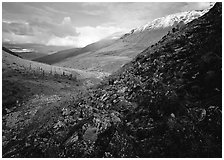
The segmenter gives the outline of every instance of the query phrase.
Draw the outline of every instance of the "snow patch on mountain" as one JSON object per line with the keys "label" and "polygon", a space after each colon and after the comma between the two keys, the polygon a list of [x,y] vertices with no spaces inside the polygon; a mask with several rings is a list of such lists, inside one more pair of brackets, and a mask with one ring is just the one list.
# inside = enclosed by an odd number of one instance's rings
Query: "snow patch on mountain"
{"label": "snow patch on mountain", "polygon": [[190,22],[195,19],[200,17],[209,11],[209,9],[204,9],[206,10],[197,10],[182,12],[169,15],[164,17],[158,18],[148,23],[147,24],[135,29],[131,31],[132,33],[130,34],[137,32],[141,32],[145,30],[149,30],[163,28],[170,27],[176,25],[181,22],[184,22],[182,23],[186,24]]}

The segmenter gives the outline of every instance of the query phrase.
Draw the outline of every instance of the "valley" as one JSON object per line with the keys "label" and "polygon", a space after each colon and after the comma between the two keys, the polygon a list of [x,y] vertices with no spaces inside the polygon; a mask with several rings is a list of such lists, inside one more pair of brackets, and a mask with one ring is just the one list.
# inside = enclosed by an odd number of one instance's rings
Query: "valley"
{"label": "valley", "polygon": [[[125,34],[116,38],[107,37],[82,48],[52,47],[47,47],[43,45],[27,44],[16,45],[8,44],[3,44],[2,55],[2,157],[7,158],[159,158],[218,158],[222,156],[222,43],[222,3],[216,3],[212,8],[201,10],[177,13],[156,19]],[[30,49],[32,52],[22,52]],[[65,24],[64,20],[61,26]]]}

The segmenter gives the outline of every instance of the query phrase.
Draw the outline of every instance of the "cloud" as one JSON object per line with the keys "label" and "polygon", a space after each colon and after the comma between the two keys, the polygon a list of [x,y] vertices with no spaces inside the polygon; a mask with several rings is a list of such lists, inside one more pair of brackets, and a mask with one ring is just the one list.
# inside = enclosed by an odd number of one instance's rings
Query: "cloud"
{"label": "cloud", "polygon": [[31,27],[29,27],[29,24],[25,22],[17,22],[13,21],[15,22],[5,21],[3,19],[2,26],[3,29],[1,30],[4,32],[13,33],[17,35],[33,35],[33,32]]}
{"label": "cloud", "polygon": [[185,4],[181,9],[181,11],[198,10],[200,10],[205,9],[210,7],[210,5],[214,4],[211,2],[187,2],[189,3],[185,3]]}
{"label": "cloud", "polygon": [[42,43],[38,38],[33,36],[27,35],[19,35],[12,33],[3,32],[3,41],[6,42],[21,43]]}
{"label": "cloud", "polygon": [[51,28],[52,34],[54,34],[54,35],[59,37],[72,36],[76,36],[79,34],[76,31],[75,27],[73,25],[70,17],[64,17],[64,18],[61,24],[54,24],[54,26],[55,27]]}
{"label": "cloud", "polygon": [[68,12],[63,11],[56,9],[53,8],[48,6],[44,6],[44,9],[49,12],[57,14],[68,14]]}
{"label": "cloud", "polygon": [[[204,9],[209,7],[209,3],[207,2],[188,2],[190,3],[182,2],[143,2],[139,3],[133,2],[135,3],[129,2],[130,3],[124,2],[126,3],[84,3],[83,7],[84,6],[88,8],[88,12],[92,12],[97,14],[97,11],[100,13],[107,15],[108,19],[107,18],[108,22],[113,23],[115,27],[116,26],[128,28],[130,29],[138,27],[155,19],[161,17],[171,14],[184,11]],[[94,8],[96,8],[99,10],[96,11]]]}
{"label": "cloud", "polygon": [[83,47],[91,43],[93,43],[111,35],[118,32],[122,32],[124,33],[128,31],[126,28],[122,28],[110,26],[106,24],[101,26],[91,27],[92,26],[76,27],[72,26],[72,21],[70,17],[65,17],[60,24],[54,24],[38,20],[38,19],[31,21],[27,22],[3,21],[3,40],[11,41],[19,43],[43,43],[48,45],[69,46],[79,47]]}
{"label": "cloud", "polygon": [[50,45],[61,46],[70,46],[79,47],[75,45],[77,41],[77,38],[72,36],[68,36],[61,38],[63,37],[58,37],[55,36],[51,37],[49,41],[48,41],[46,45]]}
{"label": "cloud", "polygon": [[[76,29],[73,25],[70,17],[64,17],[64,18],[61,23],[57,24],[44,21],[37,19],[30,20],[26,22],[21,21],[17,21],[3,20],[2,24],[3,30],[2,28],[3,33],[9,33],[3,35],[6,36],[2,39],[10,39],[15,42],[20,43],[25,43],[29,41],[34,41],[38,43],[44,40],[44,43],[49,42],[47,41],[53,37],[57,37],[61,39],[67,37],[78,36],[79,34],[76,30]],[[62,43],[66,45],[65,41]],[[39,37],[39,42],[37,41],[38,39]],[[18,39],[21,38],[21,40]]]}
{"label": "cloud", "polygon": [[98,26],[94,27],[87,26],[83,27],[78,27],[76,28],[78,33],[80,33],[79,37],[80,43],[78,44],[83,45],[84,45],[95,42],[108,36],[116,32],[126,31],[126,29],[124,28],[115,27],[111,26]]}
{"label": "cloud", "polygon": [[103,14],[104,12],[101,10],[90,10],[92,11],[87,10],[84,10],[80,12],[82,13],[93,16],[99,16]]}
{"label": "cloud", "polygon": [[123,32],[128,31],[124,28],[111,27],[101,26],[92,27],[90,26],[87,26],[83,27],[77,27],[76,29],[79,34],[78,36],[67,36],[62,38],[58,37],[50,37],[52,38],[48,41],[47,45],[57,45],[61,46],[66,45],[71,45],[75,47],[83,47],[91,43],[93,43],[109,36],[114,33],[119,32]]}
{"label": "cloud", "polygon": [[69,17],[64,17],[63,22],[62,20],[62,25],[71,24],[71,18]]}
{"label": "cloud", "polygon": [[54,35],[60,37],[70,36],[74,36],[78,35],[74,26],[72,23],[71,18],[69,17],[64,17],[64,18],[61,23],[57,24],[57,23],[42,21],[41,21],[38,19],[31,20],[28,22],[30,25],[30,27],[36,28],[42,32],[46,32],[44,33],[47,34],[51,36]]}
{"label": "cloud", "polygon": [[118,32],[128,32],[132,29],[143,25],[156,18],[183,11],[186,11],[196,9],[204,9],[209,7],[210,3],[208,2],[190,2],[188,3],[184,2],[180,3],[168,2],[156,3],[158,2],[124,3],[50,3],[22,3],[24,2],[16,3],[10,3],[4,2],[2,8],[3,19],[2,24],[3,40],[8,41],[13,41],[17,43],[24,43],[28,42],[37,43],[41,43],[51,45],[72,45],[75,47],[82,47]]}

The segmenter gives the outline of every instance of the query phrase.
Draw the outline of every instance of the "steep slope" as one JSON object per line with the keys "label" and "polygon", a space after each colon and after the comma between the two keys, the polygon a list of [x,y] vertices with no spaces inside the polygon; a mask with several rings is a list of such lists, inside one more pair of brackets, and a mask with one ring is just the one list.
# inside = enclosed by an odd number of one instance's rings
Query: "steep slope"
{"label": "steep slope", "polygon": [[88,45],[85,47],[80,49],[76,48],[69,49],[60,51],[53,54],[42,57],[33,60],[35,61],[48,64],[54,64],[65,60],[71,57],[76,57],[78,55],[82,54],[86,52],[94,52],[96,50],[106,46],[109,45],[115,41],[113,39],[107,40],[109,39],[105,39],[100,41],[99,41],[92,44]]}
{"label": "steep slope", "polygon": [[196,18],[201,16],[209,10],[203,10],[201,11],[194,11],[177,13],[172,15],[169,15],[165,17],[159,18],[145,25],[135,29],[124,35],[113,43],[112,44],[102,48],[95,51],[89,50],[90,52],[62,61],[55,64],[56,65],[64,67],[75,68],[87,70],[92,71],[101,71],[111,73],[117,71],[120,67],[129,62],[137,55],[149,46],[156,43],[160,39],[175,27],[180,27]]}
{"label": "steep slope", "polygon": [[135,46],[147,47],[156,42],[160,39],[166,34],[173,28],[176,27],[180,27],[185,24],[186,24],[199,17],[203,15],[207,12],[208,12],[208,9],[204,9],[206,10],[200,10],[196,11],[196,10],[185,12],[176,13],[174,14],[159,18],[156,19],[138,28],[134,29],[129,33],[126,34],[122,37],[121,38],[123,41],[131,43],[137,45]]}
{"label": "steep slope", "polygon": [[52,125],[51,129],[36,133],[30,134],[22,139],[13,141],[16,144],[7,145],[3,145],[3,157],[116,157],[198,157],[222,157],[222,110],[221,106],[222,88],[221,80],[222,72],[222,3],[216,3],[214,7],[206,14],[175,31],[166,35],[155,45],[146,49],[130,63],[126,65],[115,74],[111,76],[100,85],[91,89],[89,93],[80,96],[77,101],[74,101],[67,105],[60,115],[60,119]]}

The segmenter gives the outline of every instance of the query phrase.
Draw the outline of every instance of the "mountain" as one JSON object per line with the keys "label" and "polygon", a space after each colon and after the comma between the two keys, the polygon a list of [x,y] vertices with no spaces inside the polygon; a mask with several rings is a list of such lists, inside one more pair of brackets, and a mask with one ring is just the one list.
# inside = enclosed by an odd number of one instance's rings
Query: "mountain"
{"label": "mountain", "polygon": [[169,32],[172,32],[172,28],[181,26],[201,16],[209,10],[202,10],[200,11],[195,11],[183,12],[169,15],[165,17],[159,18],[140,27],[132,30],[129,33],[125,34],[118,39],[113,42],[109,45],[99,48],[95,50],[88,50],[88,52],[83,52],[77,56],[71,57],[68,59],[63,60],[56,63],[54,65],[71,68],[75,68],[83,70],[104,72],[110,74],[116,71],[120,68],[125,64],[131,61],[132,59],[149,46],[154,44]]}
{"label": "mountain", "polygon": [[[201,17],[182,26],[167,34],[154,45],[150,46],[142,52],[130,62],[125,65],[115,73],[104,80],[101,84],[87,89],[88,92],[80,93],[77,96],[62,102],[56,98],[42,97],[40,99],[48,99],[53,100],[46,104],[42,103],[38,103],[38,107],[43,109],[45,112],[37,112],[30,104],[30,110],[24,115],[25,117],[35,115],[31,120],[32,124],[28,118],[21,122],[21,116],[15,120],[19,113],[11,113],[6,117],[3,118],[3,128],[2,147],[3,157],[37,157],[41,158],[58,157],[63,158],[67,157],[92,158],[149,158],[153,157],[168,158],[200,158],[204,157],[211,158],[218,158],[222,157],[222,33],[222,3],[216,3],[212,9]],[[39,102],[37,97],[31,104]]]}
{"label": "mountain", "polygon": [[182,12],[169,15],[164,17],[158,18],[138,28],[131,30],[131,32],[126,34],[121,37],[122,40],[136,45],[139,46],[146,47],[156,42],[160,39],[169,31],[171,31],[172,28],[176,27],[180,27],[183,25],[188,23],[197,18],[202,16],[203,15],[207,12],[208,12],[208,9],[204,9],[206,10],[195,10],[186,12]]}
{"label": "mountain", "polygon": [[172,26],[175,26],[181,22],[181,23],[186,24],[199,17],[200,17],[206,13],[210,9],[207,9],[203,10],[196,10],[184,12],[177,13],[169,15],[164,17],[158,18],[146,24],[145,25],[133,30],[131,34],[138,32],[143,32],[141,31],[156,29],[160,28],[164,28]]}
{"label": "mountain", "polygon": [[[214,7],[207,13],[201,17],[164,36],[156,45],[149,47],[137,56],[134,60],[127,64],[115,74],[109,77],[99,86],[92,90],[84,97],[72,103],[75,107],[71,109],[71,114],[77,111],[77,108],[81,109],[83,120],[78,122],[72,127],[67,128],[71,131],[63,135],[64,137],[59,138],[63,143],[63,157],[104,157],[109,158],[126,157],[149,157],[177,157],[181,158],[200,157],[222,157],[222,33],[222,3],[216,3]],[[96,132],[90,133],[94,128]],[[61,121],[65,122],[66,118]]]}
{"label": "mountain", "polygon": [[57,63],[57,62],[67,58],[71,56],[75,55],[77,54],[73,54],[75,53],[79,54],[79,50],[81,49],[77,48],[73,48],[71,49],[64,50],[51,54],[52,55],[41,56],[43,57],[33,59],[33,61],[44,63],[48,64],[52,64]]}
{"label": "mountain", "polygon": [[103,40],[96,42],[86,46],[86,47],[80,49],[76,48],[69,49],[60,51],[53,54],[41,57],[33,60],[34,61],[35,61],[48,64],[53,64],[57,63],[61,61],[63,61],[71,57],[74,57],[78,55],[82,54],[86,52],[92,52],[106,46],[112,44],[110,43],[114,42],[114,39],[103,39]]}

